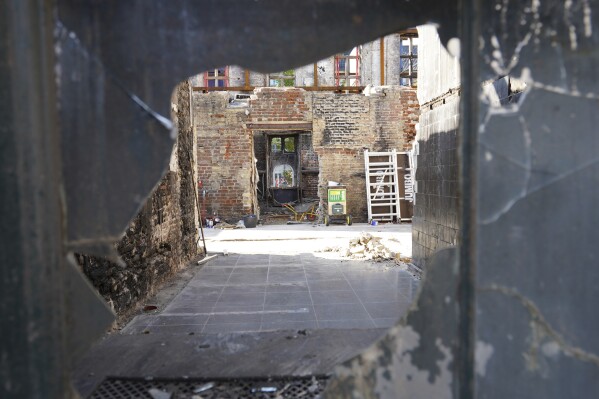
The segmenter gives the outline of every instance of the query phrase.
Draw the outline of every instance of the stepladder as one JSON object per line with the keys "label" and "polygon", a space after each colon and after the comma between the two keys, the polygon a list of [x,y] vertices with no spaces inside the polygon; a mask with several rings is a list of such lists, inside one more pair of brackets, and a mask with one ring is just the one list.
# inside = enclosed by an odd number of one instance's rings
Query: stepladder
{"label": "stepladder", "polygon": [[394,149],[390,151],[378,152],[364,151],[368,220],[373,220],[385,222],[398,222],[411,220],[408,214],[402,217],[402,201],[411,201],[411,198],[406,198],[406,191],[404,186],[404,178],[410,175],[410,169],[409,165],[398,166],[398,155],[405,157],[410,154],[403,152],[399,152]]}

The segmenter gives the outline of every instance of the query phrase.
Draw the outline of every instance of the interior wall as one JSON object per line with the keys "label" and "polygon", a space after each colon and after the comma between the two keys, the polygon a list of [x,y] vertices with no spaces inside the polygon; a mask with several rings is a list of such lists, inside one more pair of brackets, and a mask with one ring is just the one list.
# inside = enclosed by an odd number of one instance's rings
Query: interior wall
{"label": "interior wall", "polygon": [[203,216],[215,214],[232,223],[239,221],[243,216],[255,213],[257,201],[254,180],[255,176],[254,169],[253,138],[251,132],[242,125],[250,119],[245,113],[246,108],[233,107],[229,106],[229,92],[214,92],[205,94],[194,93],[193,109],[194,115],[194,130],[198,140],[197,155],[198,161],[197,165],[198,179],[202,181],[203,187],[201,192]]}
{"label": "interior wall", "polygon": [[408,149],[415,134],[415,126],[419,112],[415,90],[399,87],[386,87],[380,89],[378,93],[368,96],[357,94],[313,93],[314,110],[313,133],[314,148],[320,159],[319,192],[322,208],[326,210],[326,203],[328,181],[335,181],[347,185],[347,201],[348,211],[356,222],[368,222],[364,158],[364,148],[373,151],[385,151],[395,149],[399,151]]}
{"label": "interior wall", "polygon": [[430,25],[418,26],[419,42],[419,78],[417,91],[421,109],[417,137],[418,147],[415,202],[414,206],[412,250],[414,264],[424,268],[428,260],[438,249],[457,245],[459,228],[458,213],[458,162],[457,155],[458,147],[460,70],[458,60],[450,55],[442,45],[435,27]]}
{"label": "interior wall", "polygon": [[[408,150],[415,136],[419,110],[416,93],[412,88],[394,87],[375,88],[369,96],[359,93],[308,92],[300,88],[260,88],[255,90],[247,107],[229,107],[229,94],[225,92],[203,94],[197,93],[194,97],[194,111],[198,141],[198,172],[206,190],[206,206],[209,213],[215,210],[226,219],[233,219],[249,211],[252,197],[256,190],[250,181],[252,165],[247,160],[256,154],[258,170],[266,170],[264,131],[257,130],[252,133],[246,128],[248,123],[260,123],[270,126],[270,133],[275,133],[277,124],[293,123],[302,122],[312,125],[312,133],[301,133],[298,148],[304,170],[302,177],[302,187],[305,197],[321,198],[322,209],[326,209],[326,192],[329,180],[347,184],[349,211],[357,222],[367,222],[367,207],[363,151]],[[249,141],[253,137],[253,146]]]}
{"label": "interior wall", "polygon": [[171,159],[169,170],[161,180],[139,212],[130,223],[123,237],[115,246],[127,267],[122,267],[106,258],[81,254],[76,254],[76,258],[83,271],[100,293],[118,314],[124,314],[150,295],[164,282],[186,266],[198,253],[197,243],[198,231],[197,209],[194,191],[195,187],[193,155],[195,151],[195,141],[191,125],[189,108],[190,94],[189,84],[185,82],[178,86],[175,95],[175,121],[178,132],[178,138]]}

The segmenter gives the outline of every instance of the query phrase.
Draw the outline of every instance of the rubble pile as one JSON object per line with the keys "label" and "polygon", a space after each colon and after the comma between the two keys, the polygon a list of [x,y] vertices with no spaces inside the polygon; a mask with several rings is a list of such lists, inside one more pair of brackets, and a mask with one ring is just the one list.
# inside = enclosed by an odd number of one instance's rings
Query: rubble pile
{"label": "rubble pile", "polygon": [[376,260],[387,260],[395,258],[396,254],[383,245],[380,237],[375,237],[368,233],[362,232],[358,238],[351,239],[349,243],[349,247],[346,252],[346,257],[357,259]]}

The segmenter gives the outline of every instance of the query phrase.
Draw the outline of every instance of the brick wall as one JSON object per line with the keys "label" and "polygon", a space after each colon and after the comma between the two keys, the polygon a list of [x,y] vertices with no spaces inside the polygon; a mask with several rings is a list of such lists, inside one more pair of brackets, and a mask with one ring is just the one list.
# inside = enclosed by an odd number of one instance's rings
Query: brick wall
{"label": "brick wall", "polygon": [[252,148],[258,159],[258,169],[265,169],[265,142],[261,132],[254,132],[253,136],[242,127],[243,122],[280,122],[291,121],[312,123],[313,133],[300,133],[299,148],[303,169],[318,169],[319,173],[304,173],[301,178],[305,197],[320,197],[326,199],[326,188],[329,180],[340,181],[348,186],[349,210],[357,222],[367,220],[363,150],[379,151],[395,149],[401,151],[408,148],[415,134],[415,125],[418,119],[419,109],[415,91],[409,88],[385,87],[380,92],[368,97],[361,94],[344,94],[328,92],[309,92],[296,88],[262,88],[255,90],[247,109],[228,108],[228,95],[224,93],[196,94],[194,109],[198,139],[198,170],[208,190],[206,201],[209,211],[216,210],[224,217],[250,212],[252,201],[238,200],[238,198],[251,198],[255,193],[255,187],[250,183]]}
{"label": "brick wall", "polygon": [[313,124],[313,142],[320,161],[319,195],[323,209],[326,209],[326,193],[328,181],[336,181],[347,185],[348,211],[357,222],[367,222],[367,206],[363,150],[367,149],[371,151],[384,151],[394,149],[401,151],[408,148],[415,134],[415,124],[418,119],[419,109],[415,91],[407,88],[387,87],[380,93],[368,97],[358,94],[314,93],[313,102],[314,115]]}
{"label": "brick wall", "polygon": [[255,122],[268,121],[306,121],[310,120],[311,114],[309,96],[303,89],[297,88],[260,88],[255,90],[253,98],[250,101],[251,115],[251,120]]}
{"label": "brick wall", "polygon": [[299,135],[299,149],[302,168],[303,170],[301,186],[303,192],[304,198],[318,198],[318,172],[313,171],[319,169],[319,160],[313,146],[311,133],[303,133]]}
{"label": "brick wall", "polygon": [[203,200],[203,216],[210,215],[216,213],[230,222],[235,223],[245,215],[257,212],[257,203],[254,181],[255,177],[253,157],[253,138],[249,130],[243,128],[243,123],[249,120],[244,108],[235,108],[229,107],[229,95],[225,91],[205,94],[194,94],[194,126],[198,141],[197,158],[198,179],[202,180],[205,193]]}
{"label": "brick wall", "polygon": [[123,238],[114,245],[127,266],[123,268],[107,259],[79,254],[75,255],[84,272],[101,294],[119,315],[125,313],[154,292],[160,285],[186,266],[198,253],[197,245],[198,231],[196,206],[194,192],[193,164],[189,157],[193,157],[195,142],[190,122],[189,107],[189,89],[186,83],[177,88],[177,113],[175,117],[179,135],[171,163],[171,168],[161,180],[140,211],[130,223]]}
{"label": "brick wall", "polygon": [[459,110],[459,98],[456,94],[432,105],[432,109],[428,104],[422,108],[419,125],[420,130],[418,138],[419,147],[418,166],[416,174],[417,190],[413,221],[413,240],[412,249],[414,262],[421,267],[425,267],[426,261],[436,250],[457,244],[459,226],[458,219],[458,163],[457,158]]}

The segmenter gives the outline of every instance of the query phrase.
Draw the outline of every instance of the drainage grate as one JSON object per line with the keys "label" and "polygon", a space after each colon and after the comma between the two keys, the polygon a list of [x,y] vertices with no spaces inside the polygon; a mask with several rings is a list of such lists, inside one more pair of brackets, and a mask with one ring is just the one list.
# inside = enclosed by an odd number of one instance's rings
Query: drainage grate
{"label": "drainage grate", "polygon": [[181,380],[128,378],[108,377],[96,388],[89,398],[94,399],[121,399],[140,398],[157,399],[161,398],[178,399],[231,399],[258,398],[263,399],[304,398],[308,399],[315,398],[320,398],[329,377],[321,376],[309,376],[307,377],[284,377],[268,379],[231,379],[199,380],[185,379]]}

